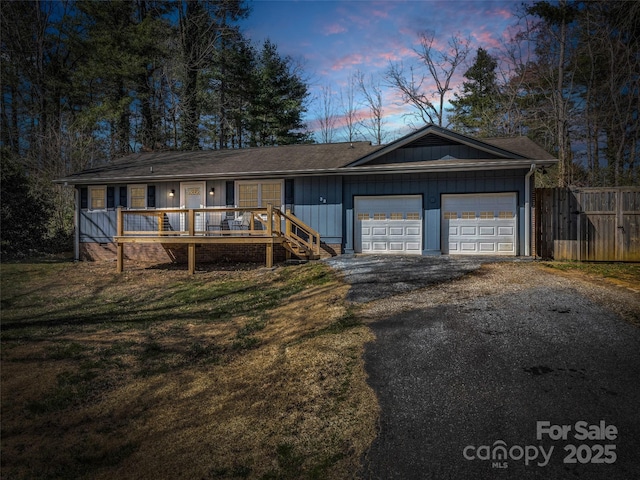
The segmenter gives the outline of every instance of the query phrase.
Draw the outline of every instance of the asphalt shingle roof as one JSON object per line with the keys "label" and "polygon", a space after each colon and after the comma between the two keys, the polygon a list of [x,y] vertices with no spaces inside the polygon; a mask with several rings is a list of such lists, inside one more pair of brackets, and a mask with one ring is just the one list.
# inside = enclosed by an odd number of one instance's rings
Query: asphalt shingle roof
{"label": "asphalt shingle roof", "polygon": [[[381,171],[380,166],[368,166],[365,157],[384,155],[396,142],[386,146],[373,146],[368,142],[347,142],[330,144],[311,144],[225,150],[177,151],[147,152],[132,154],[106,165],[73,174],[57,181],[78,184],[139,181],[159,181],[209,177],[230,178],[284,175],[305,175],[329,173],[353,173],[357,170]],[[528,160],[548,160],[550,164],[555,162],[555,158],[527,137],[476,139],[467,138],[473,142],[481,142],[503,150],[496,154],[496,162],[489,160],[475,160],[463,161],[457,159],[397,164],[393,168],[412,170],[423,167],[427,170],[445,171],[449,166],[453,169],[507,168],[511,162],[513,167],[521,168]],[[432,126],[422,130],[443,130]],[[508,152],[515,154],[510,161]]]}

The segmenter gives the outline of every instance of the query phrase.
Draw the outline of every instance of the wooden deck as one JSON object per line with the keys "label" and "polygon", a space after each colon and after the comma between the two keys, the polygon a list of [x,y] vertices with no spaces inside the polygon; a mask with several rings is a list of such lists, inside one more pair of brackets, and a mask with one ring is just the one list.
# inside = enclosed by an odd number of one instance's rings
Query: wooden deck
{"label": "wooden deck", "polygon": [[288,256],[292,253],[301,258],[313,259],[320,257],[320,234],[290,213],[268,205],[267,208],[255,209],[227,208],[135,210],[117,209],[117,234],[114,238],[117,248],[117,271],[122,272],[124,268],[124,244],[131,243],[187,244],[188,250],[188,270],[192,275],[195,271],[196,261],[195,249],[196,244],[264,244],[266,252],[265,265],[270,268],[273,264],[273,245],[280,244],[286,249]]}

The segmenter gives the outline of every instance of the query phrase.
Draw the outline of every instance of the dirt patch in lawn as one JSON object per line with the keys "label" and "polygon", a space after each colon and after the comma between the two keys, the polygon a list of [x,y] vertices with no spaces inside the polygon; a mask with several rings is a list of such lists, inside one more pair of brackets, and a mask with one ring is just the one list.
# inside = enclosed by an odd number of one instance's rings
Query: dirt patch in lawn
{"label": "dirt patch in lawn", "polygon": [[362,360],[363,345],[373,338],[369,329],[356,321],[354,313],[344,299],[348,288],[324,265],[214,270],[189,276],[183,272],[130,265],[125,273],[117,276],[111,263],[2,264],[2,469],[4,478],[352,478],[357,475],[360,458],[375,436],[378,404],[366,381]]}

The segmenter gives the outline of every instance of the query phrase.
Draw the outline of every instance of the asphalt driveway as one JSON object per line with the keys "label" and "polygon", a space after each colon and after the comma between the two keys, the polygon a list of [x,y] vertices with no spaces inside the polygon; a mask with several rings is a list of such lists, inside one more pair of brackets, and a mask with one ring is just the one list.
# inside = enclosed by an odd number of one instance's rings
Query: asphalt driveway
{"label": "asphalt driveway", "polygon": [[365,304],[364,313],[378,339],[365,349],[365,367],[382,409],[378,436],[363,462],[363,477],[374,479],[447,479],[530,478],[623,479],[640,478],[640,329],[626,321],[640,315],[640,297],[636,292],[578,279],[570,279],[542,270],[533,262],[486,263],[488,259],[380,257],[344,257],[329,261],[352,283],[351,300]]}

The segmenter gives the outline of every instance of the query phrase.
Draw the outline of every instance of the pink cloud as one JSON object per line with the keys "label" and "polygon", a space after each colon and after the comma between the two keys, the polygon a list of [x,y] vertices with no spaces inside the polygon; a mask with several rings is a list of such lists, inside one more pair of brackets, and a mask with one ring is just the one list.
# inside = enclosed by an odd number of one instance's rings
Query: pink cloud
{"label": "pink cloud", "polygon": [[369,13],[373,16],[379,18],[385,19],[389,17],[389,15],[388,11],[380,10],[373,10]]}
{"label": "pink cloud", "polygon": [[509,10],[504,8],[500,8],[493,11],[492,13],[505,19],[508,20],[513,18],[513,13]]}
{"label": "pink cloud", "polygon": [[349,55],[341,57],[329,68],[334,71],[338,71],[355,65],[359,65],[364,62],[365,58],[362,54],[358,53],[354,53]]}
{"label": "pink cloud", "polygon": [[347,28],[337,23],[335,23],[328,25],[324,26],[323,31],[324,36],[334,35],[346,32]]}
{"label": "pink cloud", "polygon": [[489,32],[485,30],[482,30],[478,32],[474,32],[473,36],[475,39],[479,47],[481,47],[487,50],[494,48],[498,48],[502,45],[499,39],[497,39],[494,32]]}

